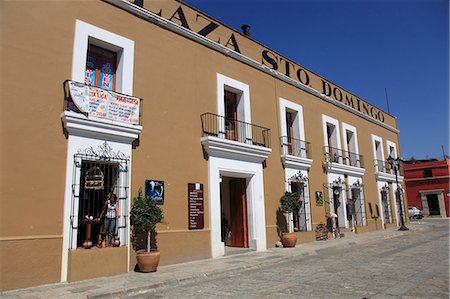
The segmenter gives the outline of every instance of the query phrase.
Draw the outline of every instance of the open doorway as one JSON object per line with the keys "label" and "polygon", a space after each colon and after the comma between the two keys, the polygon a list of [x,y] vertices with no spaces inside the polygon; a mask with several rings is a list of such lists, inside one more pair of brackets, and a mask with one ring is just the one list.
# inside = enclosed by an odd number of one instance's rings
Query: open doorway
{"label": "open doorway", "polygon": [[429,215],[435,216],[436,215],[440,215],[440,211],[439,204],[438,194],[428,194],[430,195],[426,195],[428,206],[429,211]]}
{"label": "open doorway", "polygon": [[248,233],[247,195],[246,193],[247,185],[247,180],[244,178],[222,177],[221,190],[221,222],[222,242],[224,242],[226,251],[230,250],[232,248],[249,248]]}

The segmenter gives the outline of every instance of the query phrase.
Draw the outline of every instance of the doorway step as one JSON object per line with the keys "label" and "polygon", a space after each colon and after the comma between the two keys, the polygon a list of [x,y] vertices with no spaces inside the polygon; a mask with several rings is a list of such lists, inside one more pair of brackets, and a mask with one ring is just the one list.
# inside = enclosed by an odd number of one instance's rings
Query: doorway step
{"label": "doorway step", "polygon": [[233,247],[225,246],[225,252],[224,256],[226,256],[238,254],[242,254],[251,252],[256,251],[256,250],[248,248]]}

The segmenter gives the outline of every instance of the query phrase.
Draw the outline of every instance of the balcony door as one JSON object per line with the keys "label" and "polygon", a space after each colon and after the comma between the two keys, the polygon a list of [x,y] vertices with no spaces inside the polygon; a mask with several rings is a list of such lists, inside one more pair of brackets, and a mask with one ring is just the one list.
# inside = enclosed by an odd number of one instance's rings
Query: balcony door
{"label": "balcony door", "polygon": [[328,151],[330,159],[330,161],[339,163],[339,154],[337,148],[337,137],[336,128],[333,124],[327,123],[326,129],[327,131],[327,139]]}
{"label": "balcony door", "polygon": [[247,211],[246,186],[246,179],[234,179],[230,181],[230,201],[231,223],[231,240],[230,247],[241,247],[248,248],[247,222]]}
{"label": "balcony door", "polygon": [[85,84],[92,86],[96,86],[108,90],[115,90],[116,73],[117,61],[117,55],[115,52],[90,44],[89,43],[88,49],[86,65],[85,78]]}
{"label": "balcony door", "polygon": [[247,182],[245,178],[222,177],[221,190],[221,203],[222,225],[222,242],[224,242],[226,246],[231,247],[249,248],[248,235],[248,222],[247,203],[246,188]]}
{"label": "balcony door", "polygon": [[237,94],[229,91],[225,90],[224,98],[225,108],[225,122],[226,138],[230,140],[238,140],[238,105]]}
{"label": "balcony door", "polygon": [[286,111],[286,130],[288,146],[288,152],[291,156],[292,155],[295,153],[295,143],[293,137],[294,139],[294,113],[289,111]]}

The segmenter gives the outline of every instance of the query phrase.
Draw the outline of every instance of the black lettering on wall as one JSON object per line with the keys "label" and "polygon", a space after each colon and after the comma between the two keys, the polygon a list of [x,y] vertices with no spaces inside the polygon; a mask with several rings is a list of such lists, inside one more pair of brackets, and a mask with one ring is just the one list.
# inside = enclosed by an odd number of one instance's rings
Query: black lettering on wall
{"label": "black lettering on wall", "polygon": [[227,47],[229,46],[227,45],[232,45],[234,47],[234,51],[238,52],[239,53],[240,53],[240,49],[239,48],[235,37],[233,33],[232,33],[229,39],[225,45]]}
{"label": "black lettering on wall", "polygon": [[360,101],[361,100],[357,99],[357,110],[361,112]]}
{"label": "black lettering on wall", "polygon": [[189,26],[183,11],[181,5],[174,13],[169,20],[170,21],[175,22],[171,19],[174,19],[180,21],[181,24],[179,24],[187,29],[191,30]]}
{"label": "black lettering on wall", "polygon": [[282,57],[280,57],[280,64],[283,60],[285,63],[285,75],[289,77],[290,77],[290,69],[291,65],[293,68],[294,66],[295,65]]}
{"label": "black lettering on wall", "polygon": [[367,104],[365,103],[363,103],[363,113],[368,114],[366,115],[370,115],[369,108]]}
{"label": "black lettering on wall", "polygon": [[196,20],[198,23],[198,18],[201,17],[201,18],[206,20],[210,23],[203,28],[199,31],[197,33],[205,37],[210,33],[216,29],[219,25],[207,19],[201,15],[197,13]]}
{"label": "black lettering on wall", "polygon": [[346,101],[345,104],[352,107],[354,109],[355,109],[353,100],[352,96],[349,97],[347,93],[345,96],[346,97]]}
{"label": "black lettering on wall", "polygon": [[377,115],[376,111],[374,107],[371,107],[370,110],[370,114],[373,118],[378,119],[378,113]]}
{"label": "black lettering on wall", "polygon": [[322,84],[323,90],[322,94],[326,95],[327,96],[331,96],[332,92],[332,91],[331,87],[329,83],[323,80],[322,79]]}
{"label": "black lettering on wall", "polygon": [[384,119],[384,114],[380,111],[378,111],[378,119],[382,122],[384,122],[385,118]]}
{"label": "black lettering on wall", "polygon": [[342,92],[336,87],[334,87],[333,90],[334,98],[340,102],[342,102],[342,97],[343,99]]}
{"label": "black lettering on wall", "polygon": [[134,2],[133,3],[138,6],[141,7],[145,6],[144,5],[144,0],[134,0]]}
{"label": "black lettering on wall", "polygon": [[[297,77],[300,82],[305,85],[309,85],[310,79],[308,73],[304,70],[300,68],[301,69],[298,69],[296,73],[297,73]],[[302,77],[302,73],[304,74],[303,79]]]}
{"label": "black lettering on wall", "polygon": [[[267,50],[263,50],[262,55],[262,64],[268,66],[264,63],[265,61],[267,62],[271,65],[271,69],[276,70],[278,69],[277,56],[276,56],[272,53]],[[273,56],[274,57],[270,57],[269,54]]]}

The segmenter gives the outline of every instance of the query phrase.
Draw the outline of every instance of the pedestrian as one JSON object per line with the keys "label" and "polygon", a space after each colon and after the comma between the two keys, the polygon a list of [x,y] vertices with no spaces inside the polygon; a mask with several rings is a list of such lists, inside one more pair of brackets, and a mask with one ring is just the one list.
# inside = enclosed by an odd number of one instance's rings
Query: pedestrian
{"label": "pedestrian", "polygon": [[104,218],[104,232],[109,234],[108,235],[108,244],[110,247],[112,242],[115,235],[117,222],[118,212],[118,207],[117,198],[116,194],[110,192],[107,196],[103,210],[100,216],[100,218]]}

